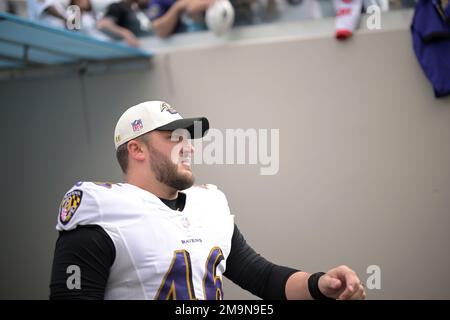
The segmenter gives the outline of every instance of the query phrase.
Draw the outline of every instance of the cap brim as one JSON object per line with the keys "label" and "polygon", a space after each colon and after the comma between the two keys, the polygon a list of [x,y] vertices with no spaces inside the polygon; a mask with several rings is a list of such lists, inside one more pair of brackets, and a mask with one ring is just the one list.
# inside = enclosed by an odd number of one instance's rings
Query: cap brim
{"label": "cap brim", "polygon": [[189,132],[192,139],[202,138],[206,134],[209,129],[209,122],[207,118],[203,117],[199,117],[197,118],[189,118],[179,119],[157,128],[154,130],[167,131],[173,131],[177,129],[185,129]]}

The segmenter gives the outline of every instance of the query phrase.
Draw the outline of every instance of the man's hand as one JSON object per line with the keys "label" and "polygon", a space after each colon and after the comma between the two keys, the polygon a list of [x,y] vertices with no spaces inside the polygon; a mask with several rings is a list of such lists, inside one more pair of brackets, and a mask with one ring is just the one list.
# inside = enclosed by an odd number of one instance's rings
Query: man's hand
{"label": "man's hand", "polygon": [[129,45],[135,47],[139,47],[139,42],[135,35],[129,30],[125,28],[121,27],[116,24],[112,18],[108,17],[104,17],[98,21],[96,25],[98,29],[104,31],[109,32],[121,38]]}
{"label": "man's hand", "polygon": [[129,45],[133,47],[139,47],[139,41],[136,37],[132,32],[128,30],[124,30],[122,33],[123,40]]}
{"label": "man's hand", "polygon": [[366,298],[365,291],[361,281],[358,277],[355,272],[346,266],[340,266],[330,270],[324,275],[320,277],[318,285],[321,293],[330,298],[342,300],[361,300]]}
{"label": "man's hand", "polygon": [[55,6],[51,5],[44,9],[44,10],[46,13],[63,21],[64,25],[65,27],[66,25],[66,17],[57,10]]}

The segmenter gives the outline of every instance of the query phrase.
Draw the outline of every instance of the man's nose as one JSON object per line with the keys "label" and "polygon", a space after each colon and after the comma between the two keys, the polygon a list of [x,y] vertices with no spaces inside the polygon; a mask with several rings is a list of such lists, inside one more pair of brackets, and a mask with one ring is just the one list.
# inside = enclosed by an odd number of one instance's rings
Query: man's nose
{"label": "man's nose", "polygon": [[195,150],[194,147],[191,142],[190,139],[183,139],[182,144],[182,150],[180,150],[184,153],[194,153]]}

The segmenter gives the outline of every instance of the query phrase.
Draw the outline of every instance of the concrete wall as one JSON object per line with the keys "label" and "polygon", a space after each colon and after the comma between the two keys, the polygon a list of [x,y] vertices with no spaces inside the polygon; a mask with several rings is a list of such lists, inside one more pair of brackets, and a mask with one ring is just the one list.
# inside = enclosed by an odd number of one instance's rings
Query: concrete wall
{"label": "concrete wall", "polygon": [[[197,181],[218,184],[227,195],[237,222],[251,245],[268,259],[309,271],[325,270],[336,265],[349,264],[365,279],[367,266],[378,265],[381,269],[381,290],[368,290],[368,299],[450,298],[450,258],[448,254],[450,215],[450,99],[436,100],[413,54],[407,19],[400,20],[399,27],[374,32],[362,31],[347,43],[338,43],[328,34],[249,41],[232,41],[207,47],[175,50],[156,56],[151,70],[85,76],[87,108],[82,106],[80,79],[74,76],[4,81],[0,83],[0,136],[2,148],[1,225],[1,298],[47,298],[51,259],[57,234],[54,229],[59,201],[66,190],[77,180],[121,180],[120,172],[114,158],[113,131],[115,122],[126,107],[147,99],[166,99],[185,116],[206,115],[217,129],[235,128],[280,129],[280,171],[274,176],[260,176],[258,165],[200,165],[196,167]],[[253,298],[249,294],[226,281],[225,298]]]}

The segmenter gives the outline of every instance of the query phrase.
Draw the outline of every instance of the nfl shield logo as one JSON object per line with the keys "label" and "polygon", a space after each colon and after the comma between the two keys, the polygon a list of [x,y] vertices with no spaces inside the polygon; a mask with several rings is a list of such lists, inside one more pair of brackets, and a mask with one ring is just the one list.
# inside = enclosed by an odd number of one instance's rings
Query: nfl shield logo
{"label": "nfl shield logo", "polygon": [[143,130],[143,125],[141,119],[137,119],[139,120],[136,120],[131,123],[132,125],[133,132],[136,132],[141,130],[142,128]]}
{"label": "nfl shield logo", "polygon": [[183,227],[188,228],[190,227],[190,222],[187,217],[184,216],[182,219],[182,223]]}

